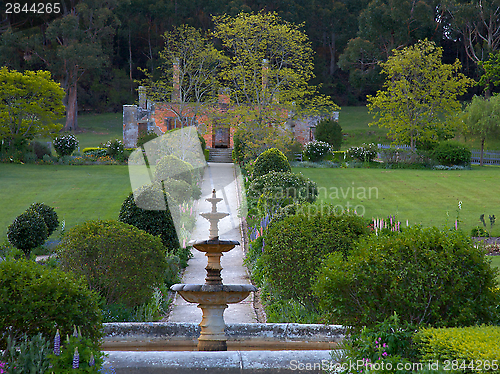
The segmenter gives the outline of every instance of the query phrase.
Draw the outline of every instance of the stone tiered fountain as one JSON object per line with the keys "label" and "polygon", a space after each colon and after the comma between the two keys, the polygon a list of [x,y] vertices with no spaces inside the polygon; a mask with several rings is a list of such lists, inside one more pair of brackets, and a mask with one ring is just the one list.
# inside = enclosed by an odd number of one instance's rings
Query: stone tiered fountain
{"label": "stone tiered fountain", "polygon": [[211,198],[206,199],[212,204],[211,212],[199,214],[210,222],[210,235],[208,240],[197,242],[192,246],[199,251],[205,252],[208,262],[206,269],[207,273],[204,285],[188,284],[176,284],[171,287],[172,290],[178,292],[185,301],[192,303],[197,303],[198,307],[202,309],[203,315],[200,325],[201,331],[198,341],[198,351],[227,351],[225,328],[223,313],[229,304],[242,302],[251,292],[258,291],[253,285],[226,285],[222,284],[220,259],[224,252],[228,252],[241,243],[233,240],[220,240],[218,235],[218,221],[230,214],[217,211],[216,204],[224,199],[217,197],[214,189]]}

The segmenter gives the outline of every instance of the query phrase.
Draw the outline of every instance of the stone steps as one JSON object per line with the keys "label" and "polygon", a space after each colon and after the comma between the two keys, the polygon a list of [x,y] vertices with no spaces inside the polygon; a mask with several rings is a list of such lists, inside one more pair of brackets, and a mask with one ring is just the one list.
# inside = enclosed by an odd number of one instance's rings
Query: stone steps
{"label": "stone steps", "polygon": [[222,163],[231,163],[233,162],[232,157],[232,148],[209,148],[209,162]]}

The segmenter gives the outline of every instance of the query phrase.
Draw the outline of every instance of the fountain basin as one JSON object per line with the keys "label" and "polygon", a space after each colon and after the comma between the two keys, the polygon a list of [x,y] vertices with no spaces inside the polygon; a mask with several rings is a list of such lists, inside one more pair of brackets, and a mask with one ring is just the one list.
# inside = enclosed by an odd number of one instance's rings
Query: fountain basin
{"label": "fountain basin", "polygon": [[212,253],[218,253],[227,252],[234,248],[236,245],[240,245],[239,241],[231,240],[221,240],[217,237],[211,239],[203,241],[199,241],[193,244],[194,248],[201,252]]}
{"label": "fountain basin", "polygon": [[210,285],[206,284],[202,285],[192,284],[176,284],[171,287],[171,290],[178,292],[184,300],[188,302],[206,305],[221,305],[238,303],[244,300],[250,293],[258,290],[254,285]]}

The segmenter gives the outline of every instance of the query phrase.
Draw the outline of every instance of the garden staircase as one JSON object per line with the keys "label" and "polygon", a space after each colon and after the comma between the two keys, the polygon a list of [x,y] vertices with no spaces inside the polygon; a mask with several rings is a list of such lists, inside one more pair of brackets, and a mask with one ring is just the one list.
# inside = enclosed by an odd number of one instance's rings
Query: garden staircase
{"label": "garden staircase", "polygon": [[231,163],[233,162],[232,157],[232,148],[209,148],[209,157],[208,162],[221,163]]}

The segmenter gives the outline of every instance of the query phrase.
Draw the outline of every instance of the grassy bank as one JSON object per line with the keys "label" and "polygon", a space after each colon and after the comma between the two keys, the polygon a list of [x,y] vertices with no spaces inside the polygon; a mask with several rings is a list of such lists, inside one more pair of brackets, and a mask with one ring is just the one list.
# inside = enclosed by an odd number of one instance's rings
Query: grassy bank
{"label": "grassy bank", "polygon": [[60,221],[65,220],[67,229],[90,219],[117,219],[120,207],[124,199],[131,191],[127,166],[111,166],[107,165],[81,166],[0,164],[0,188],[2,192],[1,204],[2,212],[0,216],[0,243],[6,238],[6,230],[16,216],[20,215],[32,202],[42,202],[55,208]]}
{"label": "grassy bank", "polygon": [[[406,219],[411,225],[420,224],[426,226],[453,227],[458,214],[460,222],[459,227],[469,234],[472,228],[481,224],[479,218],[481,214],[485,214],[485,219],[489,229],[489,215],[494,215],[500,219],[500,196],[497,194],[500,177],[500,167],[475,167],[471,170],[461,171],[414,170],[356,169],[323,169],[295,168],[293,172],[299,172],[317,182],[320,189],[319,200],[345,208],[356,209],[358,213],[368,218],[376,217],[385,218],[391,214],[406,225]],[[491,229],[492,236],[500,236],[500,220]],[[458,209],[458,201],[462,201],[462,209]]]}

